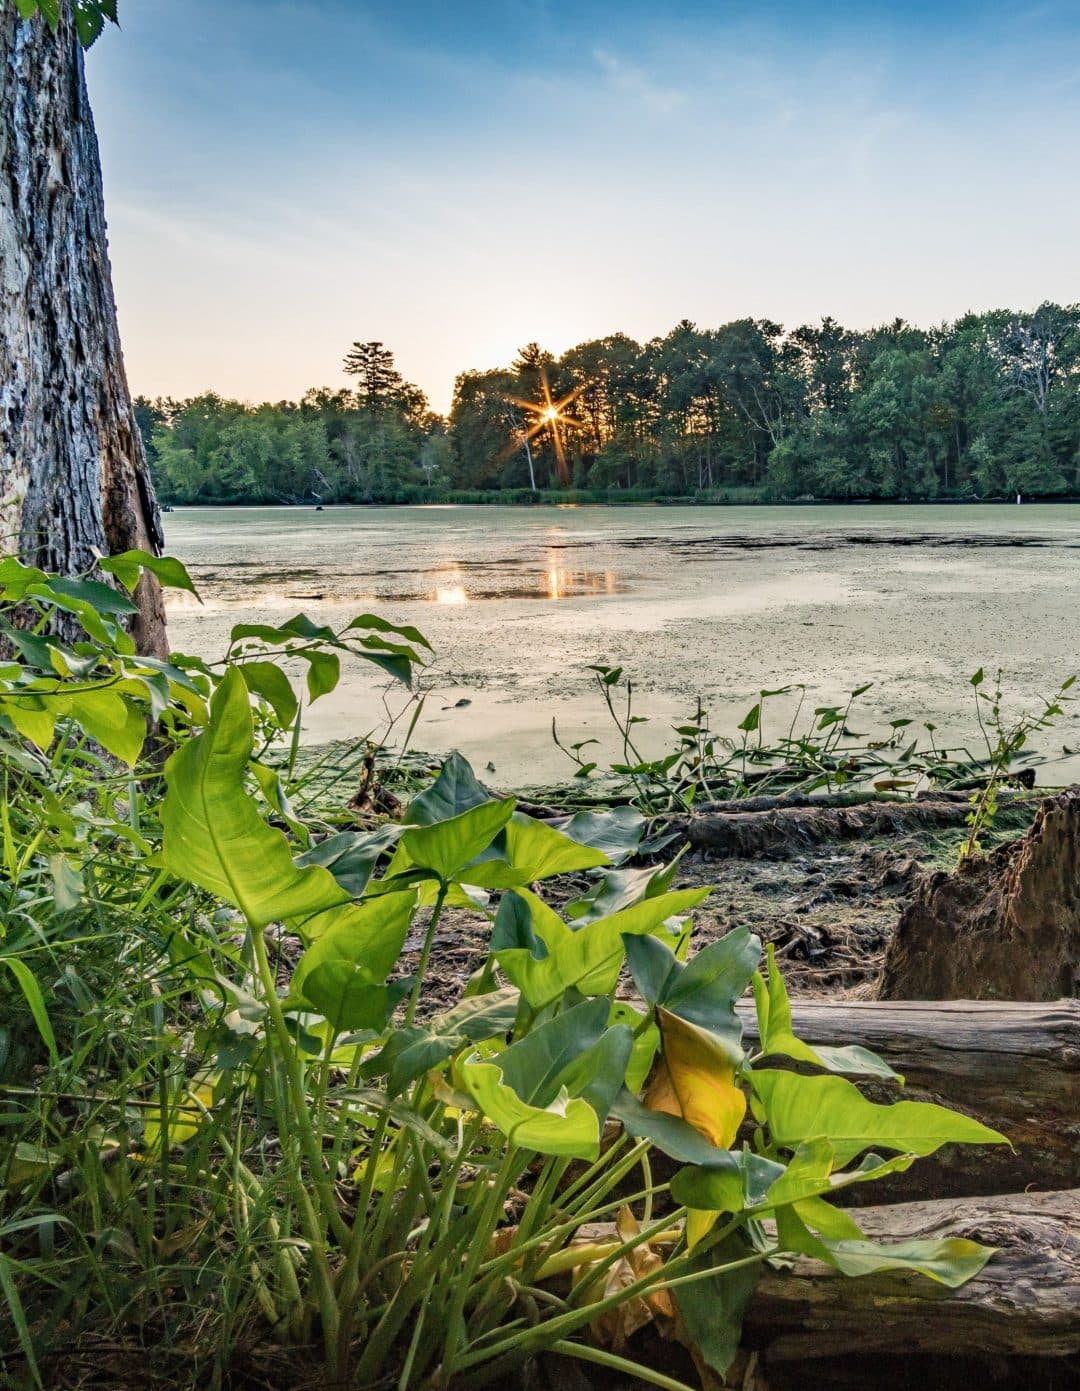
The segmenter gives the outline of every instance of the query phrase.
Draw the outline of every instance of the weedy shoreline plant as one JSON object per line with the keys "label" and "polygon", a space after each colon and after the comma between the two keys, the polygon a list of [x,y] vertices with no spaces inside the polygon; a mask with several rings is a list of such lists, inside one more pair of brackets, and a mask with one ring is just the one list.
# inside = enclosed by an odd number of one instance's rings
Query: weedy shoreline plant
{"label": "weedy shoreline plant", "polygon": [[[777,963],[744,928],[691,955],[692,914],[709,890],[673,888],[679,862],[641,869],[625,863],[642,844],[647,821],[627,808],[542,824],[486,791],[456,755],[396,823],[318,838],[293,806],[288,768],[269,771],[259,756],[276,729],[295,735],[298,717],[265,651],[284,649],[308,664],[311,698],[328,688],[346,649],[407,677],[424,639],[365,616],[339,633],[298,618],[278,629],[243,628],[229,663],[149,663],[130,652],[116,590],[34,578],[8,562],[0,602],[36,604],[40,619],[0,675],[0,720],[8,785],[3,824],[7,887],[2,954],[38,1040],[36,1086],[27,1089],[0,1072],[1,1283],[17,1345],[2,1351],[43,1386],[42,1359],[97,1331],[168,1344],[173,1321],[198,1332],[211,1382],[223,1383],[239,1344],[277,1337],[286,1347],[318,1347],[329,1380],[404,1390],[493,1384],[546,1350],[679,1389],[679,1383],[624,1355],[627,1330],[647,1312],[721,1376],[734,1358],[743,1314],[762,1266],[807,1251],[849,1275],[899,1267],[955,1287],[977,1272],[992,1252],[970,1241],[873,1243],[830,1197],[848,1185],[896,1172],[946,1143],[1004,1143],[1004,1137],[939,1105],[869,1103],[848,1077],[898,1078],[867,1050],[812,1048],[797,1039]],[[474,913],[490,925],[489,954],[451,1009],[432,1014],[426,985],[448,911]],[[545,881],[574,871],[596,882],[560,916],[539,891]],[[88,640],[65,647],[47,633],[53,595],[85,624]],[[139,766],[137,749],[152,719],[173,749],[162,771]],[[735,1002],[752,989],[762,1046],[748,1052]],[[657,1149],[679,1165],[670,1181],[656,1182],[650,1157]],[[91,750],[91,738],[139,771],[136,778]],[[813,1076],[787,1071],[786,1058],[816,1069]],[[8,1046],[33,1054],[22,1032]]]}
{"label": "weedy shoreline plant", "polygon": [[[672,727],[679,739],[672,750],[648,759],[637,746],[638,728],[651,722],[634,709],[634,683],[621,667],[597,665],[590,668],[621,745],[621,758],[604,771],[596,758],[584,752],[600,742],[595,737],[568,745],[560,739],[555,718],[552,722],[552,742],[575,764],[574,778],[585,782],[596,774],[606,779],[610,792],[649,814],[684,812],[713,800],[742,800],[753,796],[821,793],[904,797],[925,789],[975,788],[967,854],[977,848],[979,829],[992,825],[1002,784],[1034,778],[1034,768],[1048,760],[1030,748],[1030,735],[1050,728],[1062,715],[1076,676],[1069,676],[1051,699],[1042,699],[1042,710],[1023,713],[1012,726],[1004,723],[1000,671],[994,693],[980,689],[986,677],[982,668],[969,680],[976,693],[977,730],[987,756],[974,756],[964,744],[949,748],[938,745],[936,724],[907,717],[891,718],[885,730],[872,735],[851,728],[852,710],[874,683],[856,686],[839,705],[819,705],[803,718],[807,690],[801,683],[758,692],[757,699],[736,726],[735,737],[722,736],[710,727],[710,717],[700,698],[688,722]],[[768,703],[791,696],[795,701],[780,735],[772,741],[764,738]]]}

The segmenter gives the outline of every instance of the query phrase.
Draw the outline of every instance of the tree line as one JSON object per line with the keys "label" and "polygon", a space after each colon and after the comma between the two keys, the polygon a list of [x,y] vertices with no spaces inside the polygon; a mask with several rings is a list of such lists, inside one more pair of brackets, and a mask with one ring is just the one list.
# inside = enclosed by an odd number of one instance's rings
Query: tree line
{"label": "tree line", "polygon": [[431,411],[422,390],[401,378],[389,349],[379,342],[355,343],[344,361],[354,387],[312,389],[298,402],[252,405],[207,393],[185,401],[137,399],[136,410],[160,496],[165,503],[238,502],[406,502],[445,497],[525,499],[549,491],[608,498],[855,499],[905,500],[1080,495],[1080,305],[1045,304],[1030,314],[994,310],[924,330],[900,320],[865,331],[848,330],[831,318],[790,330],[767,319],[743,319],[709,330],[684,319],[665,336],[641,345],[622,333],[584,343],[557,357],[530,342],[507,367],[461,373],[447,417]]}

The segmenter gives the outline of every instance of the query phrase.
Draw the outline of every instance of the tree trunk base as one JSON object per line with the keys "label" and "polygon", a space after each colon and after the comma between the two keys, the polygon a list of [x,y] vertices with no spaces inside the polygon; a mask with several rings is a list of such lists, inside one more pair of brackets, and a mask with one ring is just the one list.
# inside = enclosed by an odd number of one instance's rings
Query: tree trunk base
{"label": "tree trunk base", "polygon": [[1080,979],[1080,789],[1071,789],[1043,803],[1028,834],[986,855],[967,857],[952,874],[936,873],[921,879],[887,952],[879,993],[883,1000],[997,999],[1046,1001],[1075,995]]}

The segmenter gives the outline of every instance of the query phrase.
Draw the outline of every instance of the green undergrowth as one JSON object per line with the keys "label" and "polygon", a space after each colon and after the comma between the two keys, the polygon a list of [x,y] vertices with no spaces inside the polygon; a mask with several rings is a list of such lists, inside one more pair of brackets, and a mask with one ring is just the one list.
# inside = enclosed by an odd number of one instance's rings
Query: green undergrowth
{"label": "green undergrowth", "polygon": [[[345,662],[361,662],[407,685],[429,652],[422,634],[364,613],[336,630],[299,616],[281,625],[237,624],[225,659],[140,657],[125,630],[139,573],[191,589],[178,563],[131,552],[101,564],[111,578],[58,579],[9,559],[0,564],[0,719],[2,899],[0,1057],[0,1374],[10,1386],[86,1385],[117,1368],[172,1367],[176,1388],[268,1383],[276,1353],[291,1385],[301,1365],[310,1384],[441,1390],[503,1383],[542,1351],[679,1390],[681,1384],[635,1361],[634,1331],[646,1322],[688,1345],[704,1376],[723,1376],[738,1349],[741,1320],[762,1269],[806,1252],[851,1277],[899,1268],[954,1288],[978,1273],[993,1251],[965,1239],[877,1244],[831,1199],[845,1187],[904,1170],[945,1143],[1005,1144],[1005,1137],[939,1105],[869,1103],[850,1079],[869,1076],[900,1090],[903,1081],[867,1049],[810,1047],[796,1037],[777,961],[745,927],[695,951],[694,914],[710,889],[677,887],[682,847],[642,805],[589,810],[544,823],[484,787],[458,755],[431,776],[399,763],[400,817],[379,817],[375,794],[350,811],[336,792],[362,776],[368,747],[323,763],[299,755],[303,707],[335,689]],[[472,913],[487,935],[487,955],[451,1008],[432,1014],[425,992],[444,912]],[[545,889],[570,873],[590,886],[556,912]],[[748,1048],[734,1004],[751,992],[762,1044]],[[633,1005],[616,994],[625,973],[636,988]]]}

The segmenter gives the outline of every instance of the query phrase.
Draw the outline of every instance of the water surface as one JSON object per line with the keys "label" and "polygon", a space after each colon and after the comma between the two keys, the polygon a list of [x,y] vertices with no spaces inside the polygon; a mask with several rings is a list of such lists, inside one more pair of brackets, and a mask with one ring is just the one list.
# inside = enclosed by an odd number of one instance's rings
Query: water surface
{"label": "water surface", "polygon": [[[972,730],[970,674],[978,667],[1006,669],[1006,691],[1018,707],[1080,667],[1080,505],[966,506],[511,508],[500,507],[179,509],[165,516],[168,549],[187,563],[206,603],[170,602],[170,632],[174,647],[219,655],[232,624],[242,620],[279,621],[300,610],[328,624],[368,610],[424,630],[437,651],[416,743],[435,752],[457,747],[508,786],[555,780],[570,769],[550,740],[553,715],[565,742],[599,736],[608,755],[617,755],[588,667],[597,661],[621,666],[636,679],[638,709],[653,719],[641,732],[645,746],[657,751],[700,696],[713,711],[715,727],[731,731],[759,690],[803,681],[812,706],[836,701],[854,686],[873,681],[861,727],[900,716],[933,720],[947,733]],[[318,740],[375,732],[386,718],[385,687],[359,665],[309,713],[309,737]],[[1080,743],[1071,713],[1049,747]]]}

